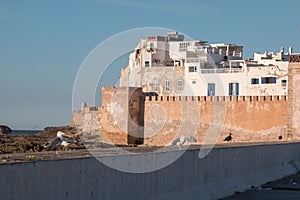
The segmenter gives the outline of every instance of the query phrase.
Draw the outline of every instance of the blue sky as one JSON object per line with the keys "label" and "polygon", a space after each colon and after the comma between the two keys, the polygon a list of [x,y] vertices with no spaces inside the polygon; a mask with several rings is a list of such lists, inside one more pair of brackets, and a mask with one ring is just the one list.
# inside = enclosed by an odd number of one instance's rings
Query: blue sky
{"label": "blue sky", "polygon": [[[300,14],[299,10],[300,1],[294,0],[253,1],[189,0],[182,1],[176,0],[171,1],[163,0],[146,1],[124,0],[54,0],[50,1],[38,0],[17,1],[13,0],[0,0],[0,124],[6,124],[15,129],[30,129],[34,128],[41,129],[47,126],[70,124],[72,109],[72,89],[77,70],[84,59],[92,49],[102,41],[114,34],[130,29],[140,27],[163,27],[173,29],[186,34],[196,39],[206,40],[210,42],[224,42],[241,44],[245,46],[245,53],[248,58],[253,52],[269,50],[277,51],[282,46],[286,48],[293,46],[295,51],[300,52]],[[117,65],[126,65],[124,57]]]}

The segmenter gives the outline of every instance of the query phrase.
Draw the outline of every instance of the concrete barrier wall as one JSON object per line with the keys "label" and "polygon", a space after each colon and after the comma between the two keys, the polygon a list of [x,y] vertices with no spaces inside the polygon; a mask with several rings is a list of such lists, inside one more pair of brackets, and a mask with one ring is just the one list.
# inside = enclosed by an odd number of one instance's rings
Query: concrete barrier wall
{"label": "concrete barrier wall", "polygon": [[[169,166],[158,171],[141,174],[134,174],[117,171],[104,165],[94,158],[88,158],[52,161],[45,161],[22,163],[0,164],[0,200],[10,199],[15,200],[30,200],[77,199],[81,200],[104,199],[110,200],[115,199],[129,200],[154,199],[168,200],[185,199],[193,200],[206,199],[218,199],[232,194],[236,191],[243,191],[252,186],[256,186],[272,180],[278,179],[290,174],[297,172],[300,168],[300,143],[292,144],[268,145],[237,147],[219,148],[213,149],[211,153],[203,159],[198,158],[198,150],[189,150],[179,159]],[[129,155],[109,157],[105,159],[112,160],[116,163],[124,161],[124,156],[127,156],[129,160],[139,159],[141,157],[146,157],[148,161],[163,154],[171,156],[179,152],[152,153],[143,155]],[[144,166],[148,165],[145,160]]]}

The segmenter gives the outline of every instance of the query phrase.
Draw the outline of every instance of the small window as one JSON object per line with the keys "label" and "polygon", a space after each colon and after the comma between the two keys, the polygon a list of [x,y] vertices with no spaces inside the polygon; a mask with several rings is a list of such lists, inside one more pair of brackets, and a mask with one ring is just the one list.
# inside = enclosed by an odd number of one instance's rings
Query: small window
{"label": "small window", "polygon": [[287,86],[287,80],[282,80],[281,83],[282,86]]}
{"label": "small window", "polygon": [[183,84],[182,80],[178,80],[177,83],[177,91],[180,92],[182,91]]}
{"label": "small window", "polygon": [[156,91],[158,90],[158,80],[153,80],[153,90]]}
{"label": "small window", "polygon": [[165,90],[168,91],[170,90],[170,82],[171,81],[167,80],[165,82]]}
{"label": "small window", "polygon": [[192,72],[197,72],[197,67],[195,66],[190,66],[189,69],[190,74]]}
{"label": "small window", "polygon": [[229,83],[229,96],[233,96],[234,95],[238,96],[239,94],[239,83]]}
{"label": "small window", "polygon": [[145,67],[149,67],[149,61],[145,61]]}
{"label": "small window", "polygon": [[215,96],[215,83],[208,83],[208,92],[207,96]]}
{"label": "small window", "polygon": [[261,83],[264,84],[276,84],[276,77],[262,77],[261,79]]}
{"label": "small window", "polygon": [[196,81],[194,80],[193,79],[192,84],[196,84]]}
{"label": "small window", "polygon": [[252,78],[251,81],[252,86],[254,84],[259,84],[259,79],[257,78]]}
{"label": "small window", "polygon": [[186,51],[188,46],[189,46],[189,43],[187,42],[182,42],[184,43],[180,43],[179,46],[179,51],[182,51],[180,52],[185,51]]}

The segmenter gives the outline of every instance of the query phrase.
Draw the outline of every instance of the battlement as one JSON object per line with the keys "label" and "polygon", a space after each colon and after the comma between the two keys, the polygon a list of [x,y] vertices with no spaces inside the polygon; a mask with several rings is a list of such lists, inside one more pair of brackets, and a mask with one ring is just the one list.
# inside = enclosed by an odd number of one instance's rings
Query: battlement
{"label": "battlement", "polygon": [[300,63],[300,55],[298,54],[296,55],[290,55],[289,60],[290,63],[296,63],[294,62]]}
{"label": "battlement", "polygon": [[[143,92],[143,88],[137,87],[102,87],[102,105],[99,109],[82,104],[81,112],[74,112],[73,119],[74,123],[78,121],[82,124],[83,130],[89,131],[100,130],[103,141],[107,142],[107,138],[112,144],[142,144],[158,146],[162,146],[169,145],[175,138],[175,134],[193,134],[199,144],[204,141],[205,137],[210,135],[209,131],[216,117],[221,117],[220,122],[224,122],[222,129],[216,131],[221,135],[216,143],[223,143],[223,140],[231,131],[234,135],[234,142],[266,142],[295,140],[300,139],[300,124],[297,120],[299,115],[300,93],[299,87],[300,83],[300,55],[291,55],[289,60],[288,71],[288,95],[274,96],[182,96],[173,95],[165,96],[160,96],[155,92]],[[196,130],[193,129],[192,123],[196,123]]]}
{"label": "battlement", "polygon": [[285,96],[145,96],[143,97],[145,102],[149,102],[153,101],[157,102],[180,101],[189,101],[208,102],[218,102],[237,101],[287,101],[289,97]]}

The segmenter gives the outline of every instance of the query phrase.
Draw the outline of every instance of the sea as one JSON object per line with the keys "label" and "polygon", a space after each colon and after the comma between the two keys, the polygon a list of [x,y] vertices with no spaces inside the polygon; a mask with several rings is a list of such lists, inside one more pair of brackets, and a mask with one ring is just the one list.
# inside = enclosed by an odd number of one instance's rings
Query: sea
{"label": "sea", "polygon": [[12,132],[8,134],[35,134],[39,132],[42,132],[44,130],[12,130]]}

